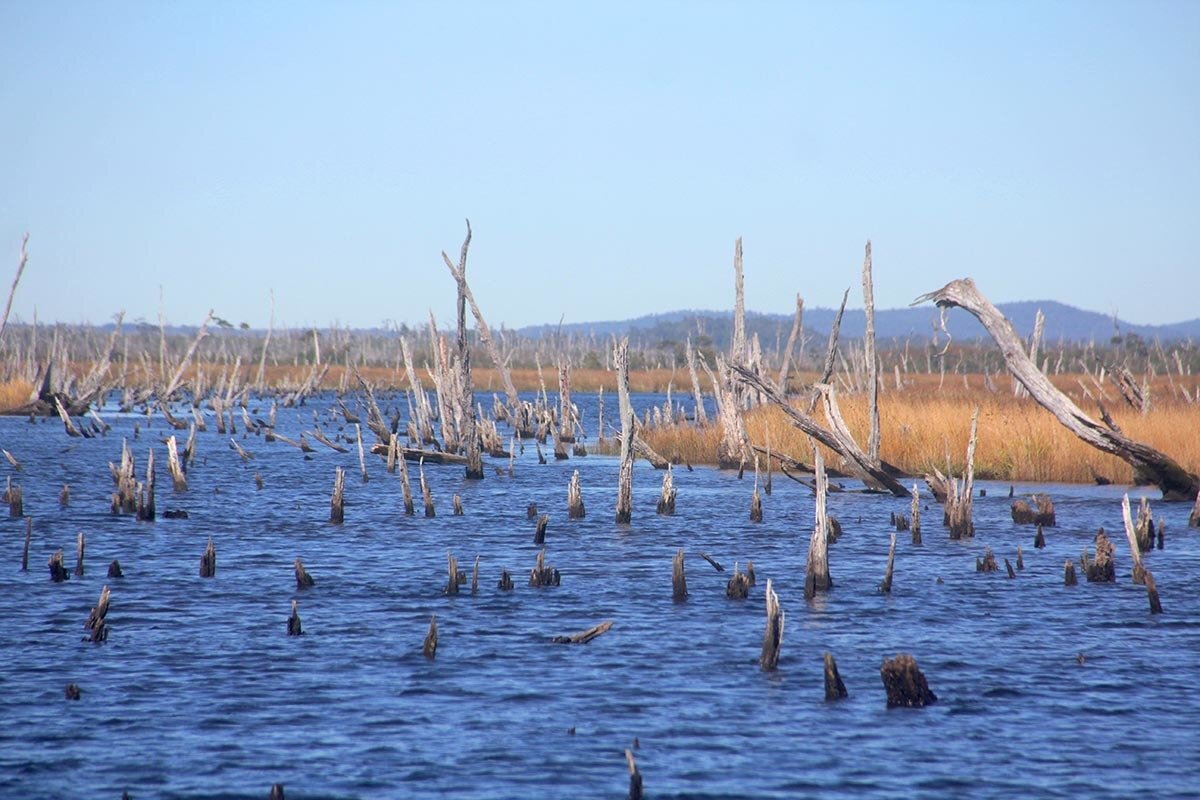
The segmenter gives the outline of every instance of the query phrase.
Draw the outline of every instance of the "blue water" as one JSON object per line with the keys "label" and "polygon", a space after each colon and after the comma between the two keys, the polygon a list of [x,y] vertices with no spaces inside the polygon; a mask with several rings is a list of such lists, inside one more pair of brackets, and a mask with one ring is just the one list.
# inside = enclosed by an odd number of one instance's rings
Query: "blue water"
{"label": "blue water", "polygon": [[[255,459],[245,465],[213,427],[197,436],[198,455],[185,494],[172,492],[161,438],[172,433],[161,419],[107,409],[108,436],[69,440],[59,422],[0,417],[0,444],[22,461],[21,473],[0,462],[24,491],[25,513],[34,519],[29,573],[19,572],[25,520],[0,519],[0,797],[265,797],[271,784],[284,783],[288,797],[624,797],[629,783],[622,751],[633,743],[648,797],[1198,797],[1200,753],[1200,532],[1186,527],[1187,507],[1152,501],[1155,516],[1167,520],[1166,549],[1148,554],[1166,613],[1151,617],[1144,588],[1133,584],[1119,518],[1123,487],[1017,486],[1017,493],[1045,490],[1056,500],[1059,527],[1046,530],[1046,550],[1032,548],[1034,531],[1011,523],[1007,485],[982,483],[973,541],[949,542],[938,507],[926,499],[923,547],[899,533],[893,593],[879,595],[892,511],[908,511],[907,500],[849,492],[829,497],[846,533],[829,551],[835,589],[807,604],[803,597],[804,564],[814,505],[807,489],[777,474],[760,525],[748,521],[751,480],[706,468],[676,470],[677,515],[654,514],[662,473],[635,466],[633,524],[614,524],[616,460],[596,455],[539,465],[532,446],[518,456],[514,476],[496,475],[489,460],[484,481],[465,482],[460,467],[426,467],[439,516],[404,517],[398,478],[368,455],[369,483],[359,480],[357,453],[338,454],[318,444],[310,457],[283,443],[236,434]],[[122,437],[130,439],[141,478],[148,448],[157,451],[159,520],[149,524],[110,514],[108,461],[119,461]],[[900,651],[914,654],[940,702],[923,710],[887,710],[879,664]],[[1077,558],[1100,525],[1117,534],[1118,584],[1062,586],[1062,561]],[[759,670],[766,578],[772,579],[787,617],[779,670]],[[560,587],[533,589],[525,583],[536,556],[529,502],[550,516],[546,559],[563,574]],[[318,415],[327,434],[338,431],[330,394],[278,413],[279,432],[294,438]],[[78,531],[87,535],[86,575],[55,585],[48,580],[47,559],[60,546],[71,568]],[[107,643],[83,643],[83,623],[105,584],[112,590]],[[448,550],[467,572],[480,556],[479,594],[443,595]],[[1020,543],[1026,568],[1015,579],[973,571],[985,545],[1014,562]],[[726,600],[723,588],[735,563],[750,560],[759,578],[747,601]],[[823,700],[822,652],[834,653],[850,696],[837,704]],[[335,465],[347,468],[345,525],[327,523]],[[559,646],[549,638],[608,620],[614,628],[586,646]],[[588,517],[567,520],[566,488],[572,469],[580,470]],[[690,599],[671,602],[671,559],[684,547]],[[198,578],[199,559],[211,535],[219,555],[216,578]],[[435,612],[441,635],[436,661],[423,658],[421,644]],[[317,586],[297,592],[291,563],[300,556]],[[291,599],[298,599],[305,635],[285,635]],[[577,395],[588,431],[595,431],[594,397]],[[511,594],[495,588],[502,567],[515,577]],[[721,575],[696,555],[704,550],[730,570]],[[104,577],[114,557],[124,566],[124,579]],[[64,700],[65,684],[79,684],[82,700]],[[454,493],[461,494],[465,517],[450,516]],[[62,484],[72,487],[69,507],[57,506]],[[163,519],[173,507],[188,510],[189,519]],[[638,410],[663,397],[640,396]]]}

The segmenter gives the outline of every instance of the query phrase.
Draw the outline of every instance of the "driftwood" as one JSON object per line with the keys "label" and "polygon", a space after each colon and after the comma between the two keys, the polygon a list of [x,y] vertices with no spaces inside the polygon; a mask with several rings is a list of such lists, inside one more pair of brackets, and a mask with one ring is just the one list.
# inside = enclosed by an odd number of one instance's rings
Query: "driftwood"
{"label": "driftwood", "polygon": [[611,629],[613,623],[610,621],[605,621],[588,629],[569,635],[559,635],[552,638],[552,642],[558,644],[586,644]]}
{"label": "driftwood", "polygon": [[621,445],[618,475],[618,484],[615,519],[618,524],[627,524],[631,521],[632,507],[632,477],[633,457],[632,440],[634,436],[635,415],[629,397],[628,352],[628,339],[626,336],[615,345],[613,357],[616,370],[621,423]]}
{"label": "driftwood", "polygon": [[936,701],[937,697],[929,688],[925,677],[919,669],[915,658],[908,654],[898,654],[894,659],[885,659],[881,668],[881,676],[887,695],[887,707],[923,707]]}
{"label": "driftwood", "polygon": [[766,613],[767,618],[759,663],[762,670],[771,671],[777,668],[785,625],[785,615],[780,606],[777,594],[773,591],[772,581],[768,579],[765,591]]}
{"label": "driftwood", "polygon": [[834,701],[846,698],[848,693],[839,672],[834,657],[827,651],[823,653],[824,669],[825,701]]}
{"label": "driftwood", "polygon": [[299,636],[303,634],[301,618],[298,611],[298,601],[293,599],[291,602],[291,611],[287,621],[287,635],[292,636]]}
{"label": "driftwood", "polygon": [[954,281],[934,292],[919,297],[914,304],[931,300],[943,309],[956,306],[964,308],[979,320],[997,343],[1011,373],[1029,392],[1031,396],[1080,439],[1102,451],[1118,456],[1133,466],[1138,475],[1159,487],[1166,501],[1192,501],[1200,491],[1200,477],[1188,471],[1167,455],[1147,445],[1130,439],[1112,425],[1103,425],[1090,418],[1064,394],[1056,388],[1024,351],[1022,342],[1010,322],[977,289],[970,278]]}
{"label": "driftwood", "polygon": [[436,614],[432,614],[429,628],[423,643],[423,654],[427,659],[432,660],[436,657],[436,653],[438,644],[438,629],[436,621]]}
{"label": "driftwood", "polygon": [[680,547],[674,557],[672,567],[672,577],[673,599],[677,602],[681,602],[687,599],[688,593],[684,567],[684,551]]}
{"label": "driftwood", "polygon": [[708,555],[708,554],[700,550],[699,556],[712,565],[717,572],[724,572],[725,568],[718,562]]}
{"label": "driftwood", "polygon": [[315,586],[315,580],[305,569],[300,559],[298,557],[294,562],[294,569],[297,589],[306,589]]}

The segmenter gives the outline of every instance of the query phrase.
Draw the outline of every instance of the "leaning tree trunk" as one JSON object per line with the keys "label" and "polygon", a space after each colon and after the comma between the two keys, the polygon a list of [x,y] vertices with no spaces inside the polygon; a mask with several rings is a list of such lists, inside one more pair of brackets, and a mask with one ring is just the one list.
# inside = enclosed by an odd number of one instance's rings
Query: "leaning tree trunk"
{"label": "leaning tree trunk", "polygon": [[787,381],[792,359],[792,354],[796,344],[803,332],[803,315],[804,303],[802,297],[797,293],[796,300],[796,311],[792,327],[788,339],[781,357],[781,364],[777,382],[777,386],[780,392],[786,396],[787,392]]}
{"label": "leaning tree trunk", "polygon": [[1052,384],[1025,352],[1023,343],[1010,322],[979,292],[971,278],[953,281],[940,289],[917,298],[914,304],[931,300],[943,309],[957,306],[965,309],[979,320],[997,343],[1010,371],[1037,402],[1049,411],[1069,430],[1085,442],[1100,450],[1117,456],[1133,466],[1137,473],[1159,486],[1166,501],[1192,501],[1200,490],[1200,477],[1188,471],[1167,455],[1147,445],[1128,438],[1110,423],[1107,427],[1093,420]]}

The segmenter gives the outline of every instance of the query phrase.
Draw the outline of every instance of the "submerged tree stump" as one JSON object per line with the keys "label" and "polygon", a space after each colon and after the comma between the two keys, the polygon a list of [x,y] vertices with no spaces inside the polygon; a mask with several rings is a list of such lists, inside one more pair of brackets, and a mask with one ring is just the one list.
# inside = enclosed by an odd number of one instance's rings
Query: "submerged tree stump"
{"label": "submerged tree stump", "polygon": [[773,588],[771,579],[768,579],[765,590],[766,612],[766,624],[759,663],[762,671],[772,671],[777,668],[785,623],[785,615],[780,606],[778,597]]}
{"label": "submerged tree stump", "polygon": [[[1127,541],[1129,545],[1132,563],[1132,581],[1136,584],[1144,584],[1146,571],[1143,565],[1141,555],[1141,537],[1146,534],[1143,525],[1143,516],[1140,512],[1137,524],[1132,519],[1130,504],[1128,494],[1123,496],[1122,505],[1123,523]],[[1145,519],[1150,518],[1147,512]],[[1149,525],[1153,526],[1152,520]]]}
{"label": "submerged tree stump", "polygon": [[752,492],[749,517],[751,522],[760,523],[763,521],[763,513],[761,496],[759,492],[757,472],[756,471],[755,483]]}
{"label": "submerged tree stump", "polygon": [[899,707],[922,707],[936,702],[937,697],[929,688],[925,677],[921,672],[914,657],[909,654],[898,654],[895,658],[885,660],[881,668],[881,676],[887,695],[887,704],[888,708]]}
{"label": "submerged tree stump", "polygon": [[1144,553],[1153,550],[1156,532],[1155,523],[1152,517],[1148,498],[1143,497],[1140,501],[1138,515],[1133,527],[1137,549]]}
{"label": "submerged tree stump", "polygon": [[910,525],[912,534],[912,545],[922,545],[920,514],[920,498],[918,484],[914,483],[912,488],[911,515]]}
{"label": "submerged tree stump", "polygon": [[977,558],[976,563],[976,571],[986,573],[998,571],[998,564],[995,556],[990,547],[985,547],[984,554],[982,559]]}
{"label": "submerged tree stump", "polygon": [[1045,539],[1042,526],[1038,525],[1034,542],[1035,549],[1044,549],[1046,545]]}
{"label": "submerged tree stump", "polygon": [[631,521],[632,507],[633,447],[634,429],[636,420],[629,396],[628,353],[628,337],[619,341],[614,348],[613,359],[617,374],[617,380],[621,429],[621,445],[618,472],[618,481],[615,520],[618,524],[627,524]]}
{"label": "submerged tree stump", "polygon": [[552,638],[552,643],[561,644],[586,644],[611,629],[613,623],[610,621],[605,621],[588,629],[569,635],[559,635]]}
{"label": "submerged tree stump", "polygon": [[85,624],[85,629],[92,633],[84,640],[94,643],[101,643],[107,640],[108,632],[106,617],[109,609],[110,593],[109,589],[106,584],[101,591],[97,605],[93,607]]}
{"label": "submerged tree stump", "polygon": [[74,571],[74,576],[81,577],[85,575],[84,563],[84,558],[86,545],[84,532],[80,532],[77,537],[77,556],[76,565]]}
{"label": "submerged tree stump", "polygon": [[67,700],[75,701],[81,699],[81,691],[77,684],[70,683],[65,686],[64,695]]}
{"label": "submerged tree stump", "polygon": [[427,659],[432,660],[436,657],[436,653],[438,644],[438,629],[436,621],[436,614],[432,614],[429,628],[423,643],[422,653]]}
{"label": "submerged tree stump", "polygon": [[1095,536],[1095,558],[1089,558],[1086,548],[1081,559],[1084,572],[1088,582],[1116,582],[1114,553],[1115,549],[1102,527]]}
{"label": "submerged tree stump", "polygon": [[543,545],[545,541],[545,536],[548,525],[549,517],[548,515],[543,514],[538,519],[535,531],[534,540],[534,544],[539,545]]}
{"label": "submerged tree stump", "polygon": [[674,557],[672,567],[672,578],[673,600],[677,602],[685,601],[688,597],[688,593],[686,579],[684,569],[684,551],[680,547]]}
{"label": "submerged tree stump", "polygon": [[216,554],[214,544],[210,536],[207,543],[207,546],[200,560],[199,572],[199,576],[203,578],[211,578],[215,576],[216,566]]}
{"label": "submerged tree stump", "polygon": [[726,596],[730,599],[743,600],[747,598],[751,584],[747,575],[741,572],[736,561],[733,574],[727,582],[726,591]]}
{"label": "submerged tree stump", "polygon": [[464,516],[464,511],[459,494],[454,494],[452,498],[452,512],[453,516]]}
{"label": "submerged tree stump", "polygon": [[306,589],[315,586],[315,580],[305,569],[300,559],[296,558],[294,562],[294,570],[297,589]]}
{"label": "submerged tree stump", "polygon": [[821,452],[814,442],[813,447],[815,472],[814,481],[816,490],[815,503],[815,523],[810,539],[806,563],[806,571],[804,595],[807,600],[811,600],[818,591],[826,591],[833,586],[828,563],[828,548],[830,524],[826,509],[827,478]]}
{"label": "submerged tree stump", "polygon": [[458,595],[458,587],[461,582],[460,575],[457,565],[457,559],[449,551],[447,554],[447,568],[448,578],[447,583],[442,592],[447,595]]}
{"label": "submerged tree stump", "polygon": [[896,536],[893,532],[890,538],[890,543],[888,555],[886,563],[884,579],[878,587],[879,593],[890,594],[892,587],[895,552],[896,548]]}
{"label": "submerged tree stump", "polygon": [[331,499],[331,503],[330,522],[334,524],[342,524],[344,521],[344,501],[345,473],[343,468],[337,467],[335,470],[335,479]]}
{"label": "submerged tree stump", "polygon": [[115,559],[108,565],[107,576],[109,578],[123,578],[123,572],[119,560]]}
{"label": "submerged tree stump", "polygon": [[673,472],[669,464],[664,473],[660,497],[656,506],[656,512],[660,515],[673,515],[675,512],[676,496],[676,490],[673,483]]}
{"label": "submerged tree stump", "polygon": [[545,549],[538,552],[535,565],[531,571],[529,581],[529,585],[536,588],[555,586],[560,585],[560,574],[558,570],[545,564]]}
{"label": "submerged tree stump", "polygon": [[502,591],[513,591],[514,585],[510,573],[505,569],[504,569],[496,587]]}
{"label": "submerged tree stump", "polygon": [[627,800],[644,800],[643,785],[642,777],[638,769],[633,755],[630,749],[625,749],[625,755],[630,775],[630,782]]}
{"label": "submerged tree stump", "polygon": [[301,619],[298,610],[298,601],[293,599],[291,602],[291,612],[287,622],[287,634],[290,636],[299,636],[303,634]]}
{"label": "submerged tree stump", "polygon": [[1070,559],[1066,559],[1064,565],[1064,586],[1073,586],[1077,585],[1077,580],[1074,562]]}
{"label": "submerged tree stump", "polygon": [[825,701],[834,701],[846,698],[848,693],[839,672],[834,658],[830,652],[826,651],[823,655],[824,666]]}
{"label": "submerged tree stump", "polygon": [[48,563],[50,576],[51,581],[57,583],[69,580],[70,574],[66,569],[63,562],[64,556],[61,548],[51,555]]}
{"label": "submerged tree stump", "polygon": [[1047,494],[1036,494],[1032,496],[1036,508],[1023,499],[1015,500],[1011,507],[1011,516],[1014,523],[1050,527],[1056,527],[1056,516],[1053,502]]}
{"label": "submerged tree stump", "polygon": [[31,543],[32,529],[32,518],[26,518],[26,529],[22,554],[21,571],[28,572],[28,556]]}
{"label": "submerged tree stump", "polygon": [[1151,614],[1159,614],[1163,612],[1153,575],[1149,570],[1144,570],[1144,582],[1146,586],[1149,605]]}
{"label": "submerged tree stump", "polygon": [[567,498],[568,516],[569,519],[581,519],[585,517],[586,512],[582,496],[580,478],[578,470],[574,470],[568,486]]}
{"label": "submerged tree stump", "polygon": [[1191,527],[1200,527],[1200,492],[1198,492],[1196,498],[1195,503],[1189,515],[1188,524]]}

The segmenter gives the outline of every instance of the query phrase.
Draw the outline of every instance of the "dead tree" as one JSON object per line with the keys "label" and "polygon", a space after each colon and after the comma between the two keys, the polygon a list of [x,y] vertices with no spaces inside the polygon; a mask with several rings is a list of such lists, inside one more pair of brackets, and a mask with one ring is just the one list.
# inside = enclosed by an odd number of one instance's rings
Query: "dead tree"
{"label": "dead tree", "polygon": [[101,643],[107,640],[108,632],[106,617],[109,609],[110,595],[109,587],[105,585],[100,594],[97,605],[92,608],[88,618],[85,623],[85,629],[90,631],[90,635],[84,640],[94,643]]}
{"label": "dead tree", "polygon": [[929,688],[926,678],[919,669],[915,658],[908,654],[898,654],[894,659],[885,659],[881,668],[881,676],[887,695],[887,707],[923,707],[936,701],[937,697]]}
{"label": "dead tree", "polygon": [[1114,553],[1115,549],[1102,527],[1095,536],[1095,557],[1089,557],[1086,548],[1081,558],[1081,565],[1088,582],[1113,583],[1116,579]]}
{"label": "dead tree", "polygon": [[[686,343],[686,356],[693,393],[693,399],[695,404],[694,417],[696,425],[703,427],[708,424],[707,416],[695,364],[697,355],[692,347],[689,333]],[[603,396],[601,391],[600,399],[601,415],[602,420]],[[599,438],[603,439],[603,430],[601,429]]]}
{"label": "dead tree", "polygon": [[759,481],[757,465],[757,458],[756,460],[755,479],[752,493],[749,518],[751,522],[761,523],[763,519],[762,501],[759,491]]}
{"label": "dead tree", "polygon": [[401,458],[399,462],[400,470],[400,481],[405,515],[409,516],[413,516],[415,511],[413,495],[409,478],[406,459]]}
{"label": "dead tree", "polygon": [[432,614],[429,628],[423,643],[423,654],[427,659],[432,660],[436,657],[436,653],[438,644],[438,629],[436,621],[436,614]]}
{"label": "dead tree", "polygon": [[810,601],[818,591],[825,591],[833,587],[833,582],[830,576],[828,562],[828,540],[829,522],[826,509],[827,478],[820,449],[813,445],[815,473],[814,480],[816,489],[815,506],[815,523],[808,548],[804,595]]}
{"label": "dead tree", "polygon": [[586,644],[610,630],[613,623],[610,621],[605,621],[590,628],[570,635],[560,635],[553,637],[551,641],[556,644]]}
{"label": "dead tree", "polygon": [[1142,562],[1141,549],[1137,527],[1132,518],[1128,494],[1125,494],[1122,500],[1122,511],[1124,530],[1130,549],[1132,564],[1132,581],[1136,584],[1144,584],[1146,572]]}
{"label": "dead tree", "polygon": [[1200,492],[1198,492],[1195,501],[1195,503],[1189,515],[1188,524],[1191,527],[1200,527]]}
{"label": "dead tree", "polygon": [[108,565],[107,576],[109,578],[123,578],[123,572],[119,560],[115,559]]}
{"label": "dead tree", "polygon": [[[465,271],[472,232],[467,219],[467,232],[461,248],[458,266],[454,266],[444,251],[442,256],[456,282],[457,290],[457,316],[458,386],[459,396],[456,403],[461,429],[461,440],[465,446],[467,459],[465,475],[467,479],[483,479],[483,472],[481,450],[476,427],[474,396],[471,368],[470,349],[468,345],[466,322],[466,310],[468,290],[465,278]],[[503,369],[498,362],[497,369]],[[514,400],[510,394],[510,404]]]}
{"label": "dead tree", "polygon": [[989,573],[998,571],[999,567],[994,553],[990,547],[985,547],[982,559],[976,558],[976,572]]}
{"label": "dead tree", "polygon": [[824,445],[842,458],[847,469],[871,488],[883,489],[898,497],[908,497],[909,493],[894,476],[900,472],[886,463],[873,464],[867,454],[863,453],[851,436],[841,417],[832,388],[827,385],[818,385],[814,390],[816,399],[824,399],[826,416],[832,422],[830,431],[819,425],[812,417],[789,404],[775,389],[747,370],[735,369],[740,379],[748,383],[785,414],[794,426]]}
{"label": "dead tree", "polygon": [[777,668],[784,629],[785,615],[780,606],[778,597],[773,588],[771,579],[768,579],[765,591],[766,613],[767,618],[759,664],[762,671],[772,671]]}
{"label": "dead tree", "polygon": [[914,483],[912,489],[911,516],[910,525],[912,536],[912,544],[917,545],[922,545],[920,514],[920,498],[918,484]]}
{"label": "dead tree", "polygon": [[344,521],[344,499],[345,477],[344,469],[340,467],[335,467],[335,479],[331,499],[331,505],[330,522],[334,524],[342,524]]}
{"label": "dead tree", "polygon": [[[823,365],[822,374],[816,385],[828,384],[832,378],[838,352],[837,347],[841,324],[849,294],[849,287],[844,293],[839,309],[832,324],[827,342],[826,353]],[[808,413],[811,415],[820,399],[820,392],[814,387],[810,399]]]}
{"label": "dead tree", "polygon": [[677,602],[681,602],[687,599],[688,593],[684,567],[684,552],[681,547],[677,552],[673,560],[672,569],[672,577],[673,599]]}
{"label": "dead tree", "polygon": [[539,552],[530,574],[529,585],[536,588],[555,586],[560,585],[561,576],[558,570],[545,564],[545,551],[544,549]]}
{"label": "dead tree", "polygon": [[862,274],[866,327],[864,337],[864,358],[866,362],[869,383],[868,396],[868,412],[870,424],[870,431],[868,439],[867,454],[873,464],[878,464],[880,459],[880,421],[878,403],[879,381],[875,337],[871,242],[867,241],[865,248],[865,255]]}
{"label": "dead tree", "polygon": [[730,599],[743,600],[747,598],[752,581],[748,575],[740,571],[738,563],[736,561],[734,571],[726,586],[726,596]]}
{"label": "dead tree", "polygon": [[1056,517],[1054,503],[1048,495],[1040,493],[1032,496],[1034,507],[1023,499],[1015,500],[1011,507],[1011,514],[1013,522],[1017,524],[1032,524],[1047,527],[1056,527]]}
{"label": "dead tree", "polygon": [[633,755],[630,749],[624,750],[630,777],[630,785],[627,797],[627,800],[643,800],[644,796],[643,785],[643,779],[638,769]]}
{"label": "dead tree", "polygon": [[300,559],[298,557],[294,562],[294,569],[297,589],[306,589],[315,586],[315,580],[305,569]]}
{"label": "dead tree", "polygon": [[664,473],[660,497],[657,503],[656,510],[659,515],[673,515],[675,512],[676,490],[673,484],[673,477],[672,470],[669,465],[667,469]]}
{"label": "dead tree", "polygon": [[614,364],[617,371],[617,378],[621,423],[621,445],[618,478],[618,484],[615,519],[618,524],[628,524],[631,520],[632,496],[633,446],[635,416],[629,397],[628,349],[629,342],[627,337],[620,340],[614,348]]}
{"label": "dead tree", "polygon": [[574,470],[568,486],[567,498],[568,516],[569,519],[583,519],[586,513],[584,503],[582,498],[580,478],[578,470]]}
{"label": "dead tree", "polygon": [[1144,582],[1147,589],[1147,593],[1151,614],[1159,614],[1163,612],[1156,586],[1152,573],[1148,570],[1144,570]]}
{"label": "dead tree", "polygon": [[59,583],[69,580],[70,575],[64,565],[64,558],[62,549],[60,548],[51,556],[48,562],[50,578],[52,582]]}
{"label": "dead tree", "polygon": [[424,458],[418,463],[419,471],[419,481],[424,503],[424,516],[427,518],[432,518],[436,516],[435,508],[431,490],[426,480],[423,468]]}
{"label": "dead tree", "polygon": [[880,592],[886,594],[890,594],[892,586],[893,573],[896,544],[896,536],[894,532],[891,534],[890,545],[886,565],[884,578],[879,587]]}
{"label": "dead tree", "polygon": [[823,655],[824,669],[825,701],[834,701],[846,698],[848,693],[838,670],[836,663],[832,654],[826,651]]}
{"label": "dead tree", "polygon": [[291,602],[291,611],[287,623],[287,635],[292,636],[300,636],[303,632],[301,619],[298,610],[298,601],[293,599]]}
{"label": "dead tree", "polygon": [[444,588],[443,593],[449,596],[453,596],[458,594],[458,589],[460,582],[460,572],[457,566],[457,559],[448,550],[447,555],[447,573],[448,577],[446,586]]}
{"label": "dead tree", "polygon": [[166,443],[168,452],[168,467],[172,477],[174,490],[177,492],[183,492],[187,490],[187,480],[179,456],[176,437],[172,436],[168,438]]}
{"label": "dead tree", "polygon": [[1200,491],[1200,477],[1188,471],[1167,455],[1145,444],[1132,440],[1111,424],[1103,425],[1090,418],[1063,393],[1056,388],[1024,351],[1021,340],[1008,320],[977,289],[970,278],[953,281],[935,292],[921,296],[913,304],[932,300],[943,309],[957,306],[965,309],[979,320],[997,343],[1011,373],[1029,392],[1033,398],[1079,438],[1100,450],[1121,458],[1133,466],[1139,476],[1157,485],[1167,501],[1192,501]]}
{"label": "dead tree", "polygon": [[85,575],[84,563],[85,547],[86,545],[84,532],[80,532],[77,537],[77,560],[74,572],[74,576],[81,577]]}
{"label": "dead tree", "polygon": [[28,556],[31,542],[32,530],[32,517],[26,518],[26,529],[22,554],[21,571],[28,572]]}
{"label": "dead tree", "polygon": [[544,514],[538,518],[537,524],[535,529],[534,544],[539,545],[543,545],[545,541],[545,534],[548,526],[549,516]]}
{"label": "dead tree", "polygon": [[1134,526],[1134,530],[1137,547],[1141,552],[1148,552],[1154,548],[1155,536],[1155,524],[1151,512],[1148,499],[1144,497],[1140,499],[1138,515]]}
{"label": "dead tree", "polygon": [[1073,586],[1077,585],[1077,578],[1073,561],[1066,559],[1064,565],[1064,586]]}
{"label": "dead tree", "polygon": [[792,361],[792,354],[795,348],[797,341],[801,340],[803,333],[803,320],[804,302],[801,296],[796,294],[796,311],[792,327],[783,352],[781,356],[781,363],[777,383],[777,389],[782,395],[787,396],[787,384],[789,371]]}
{"label": "dead tree", "polygon": [[216,566],[216,554],[214,544],[210,536],[207,543],[207,546],[200,560],[199,572],[199,576],[203,578],[211,578],[215,576]]}
{"label": "dead tree", "polygon": [[977,425],[979,413],[979,406],[973,412],[967,449],[964,476],[961,483],[953,478],[947,479],[935,469],[936,478],[946,487],[948,492],[945,502],[944,522],[949,529],[950,540],[974,537],[974,527],[972,515],[974,486],[974,456],[977,438]]}
{"label": "dead tree", "polygon": [[[742,469],[748,459],[748,440],[739,402],[742,392],[739,388],[740,384],[734,381],[734,370],[741,370],[749,368],[729,364],[718,354],[716,375],[709,369],[706,363],[701,362],[712,384],[717,407],[717,415],[722,431],[717,447],[717,465],[719,469]],[[761,383],[761,376],[756,376]]]}

